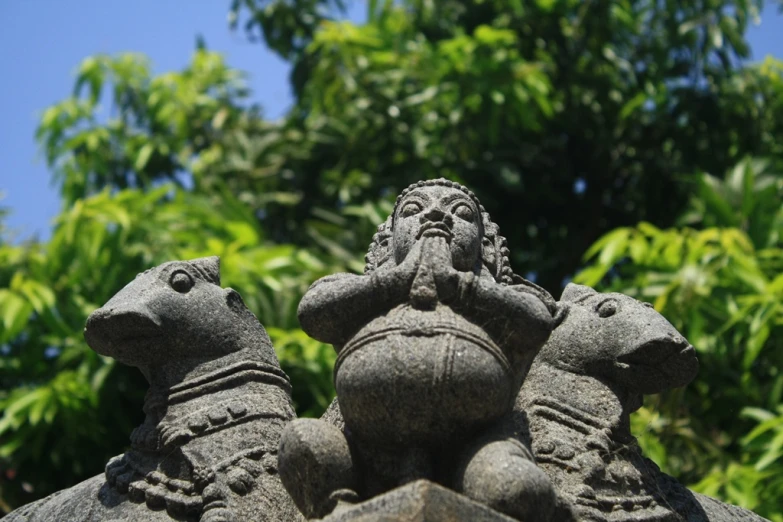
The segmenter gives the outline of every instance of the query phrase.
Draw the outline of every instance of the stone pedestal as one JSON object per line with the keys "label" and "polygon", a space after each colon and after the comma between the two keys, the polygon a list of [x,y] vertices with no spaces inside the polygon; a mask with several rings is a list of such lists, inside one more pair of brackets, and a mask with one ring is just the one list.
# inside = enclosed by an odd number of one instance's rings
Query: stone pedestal
{"label": "stone pedestal", "polygon": [[515,522],[513,519],[475,502],[460,494],[427,480],[419,480],[393,490],[344,510],[340,510],[324,518],[321,522],[477,522]]}

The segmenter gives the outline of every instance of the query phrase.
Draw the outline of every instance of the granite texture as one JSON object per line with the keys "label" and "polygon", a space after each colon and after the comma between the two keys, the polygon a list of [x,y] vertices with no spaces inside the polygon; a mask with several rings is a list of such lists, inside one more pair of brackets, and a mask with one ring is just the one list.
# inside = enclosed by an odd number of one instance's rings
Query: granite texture
{"label": "granite texture", "polygon": [[312,337],[334,345],[338,354],[335,370],[335,383],[344,430],[327,421],[299,420],[291,423],[283,433],[279,460],[281,479],[303,513],[310,518],[324,517],[339,503],[358,502],[418,479],[431,480],[447,486],[469,498],[516,518],[544,517],[554,509],[555,497],[550,481],[533,462],[530,452],[506,428],[503,419],[510,414],[516,395],[535,356],[548,337],[554,323],[555,302],[546,292],[511,272],[505,240],[470,190],[444,179],[417,183],[401,193],[392,215],[374,237],[364,275],[340,274],[326,277],[313,284],[300,303],[299,318],[303,329]]}
{"label": "granite texture", "polygon": [[503,522],[513,522],[514,520],[435,483],[425,480],[417,480],[357,505],[338,507],[333,514],[323,519],[323,522]]}
{"label": "granite texture", "polygon": [[588,287],[569,284],[558,303],[558,324],[534,363],[516,401],[513,417],[522,441],[532,447],[536,461],[552,480],[561,498],[572,507],[576,519],[602,522],[759,521],[765,520],[751,512],[692,492],[664,473],[650,460],[643,456],[630,430],[630,414],[641,406],[643,396],[686,385],[698,372],[698,364],[694,349],[673,326],[648,304],[618,293],[599,293]]}
{"label": "granite texture", "polygon": [[[282,481],[306,517],[340,519],[350,505],[374,506],[372,514],[395,513],[394,488],[421,479],[437,482],[462,496],[519,520],[636,522],[765,520],[753,513],[689,491],[643,456],[630,430],[630,414],[641,406],[643,396],[686,385],[697,375],[698,364],[693,347],[652,307],[621,294],[600,294],[587,287],[570,284],[557,304],[548,293],[511,272],[505,241],[473,195],[466,188],[442,179],[412,185],[399,196],[393,214],[380,226],[369,249],[364,276],[339,274],[316,281],[299,306],[301,326],[314,338],[333,344],[338,354],[334,377],[338,396],[320,421],[300,420],[290,423],[282,437],[279,463]],[[508,394],[515,395],[513,408],[508,408]],[[373,497],[387,499],[373,505]]]}
{"label": "granite texture", "polygon": [[84,336],[92,350],[140,369],[151,384],[144,403],[145,422],[131,433],[131,450],[109,461],[105,473],[12,512],[4,519],[10,522],[115,521],[164,521],[173,520],[212,522],[244,521],[295,521],[300,517],[277,476],[277,447],[283,426],[295,416],[291,403],[289,380],[280,368],[267,333],[234,290],[220,288],[218,257],[171,262],[144,272],[88,318]]}
{"label": "granite texture", "polygon": [[764,521],[754,513],[689,491],[643,455],[630,430],[630,414],[641,406],[643,396],[688,384],[699,371],[694,349],[652,306],[618,293],[604,294],[570,283],[558,303],[544,290],[512,273],[505,241],[475,196],[461,185],[442,179],[416,183],[401,193],[391,216],[379,227],[368,252],[365,275],[337,274],[315,281],[298,306],[302,328],[315,339],[333,344],[338,354],[334,373],[337,397],[321,419],[294,419],[288,379],[280,368],[267,333],[234,290],[220,288],[218,258],[167,263],[143,273],[88,318],[84,336],[94,351],[139,368],[151,384],[144,405],[147,420],[131,434],[131,450],[109,461],[105,473],[13,512],[5,521],[184,521],[221,522],[322,520],[326,522],[392,521],[657,522],[701,522]]}

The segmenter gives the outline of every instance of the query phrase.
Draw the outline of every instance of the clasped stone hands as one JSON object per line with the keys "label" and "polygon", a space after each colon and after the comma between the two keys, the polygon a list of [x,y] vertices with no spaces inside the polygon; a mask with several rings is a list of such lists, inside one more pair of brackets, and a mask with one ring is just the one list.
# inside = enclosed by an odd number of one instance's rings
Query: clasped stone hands
{"label": "clasped stone hands", "polygon": [[392,272],[397,274],[404,289],[410,289],[407,293],[412,306],[418,309],[427,310],[434,309],[439,301],[445,303],[450,303],[459,295],[460,281],[467,275],[453,268],[450,245],[445,237],[439,236],[432,236],[423,238],[415,243],[402,262]]}

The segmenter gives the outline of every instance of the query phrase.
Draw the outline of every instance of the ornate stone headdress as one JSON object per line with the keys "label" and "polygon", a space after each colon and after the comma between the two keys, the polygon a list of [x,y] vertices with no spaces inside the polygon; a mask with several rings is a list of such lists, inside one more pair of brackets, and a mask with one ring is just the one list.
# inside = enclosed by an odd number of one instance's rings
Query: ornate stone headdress
{"label": "ornate stone headdress", "polygon": [[419,188],[429,186],[441,186],[459,190],[465,194],[473,201],[481,216],[482,240],[482,263],[484,267],[498,283],[506,285],[514,284],[519,277],[514,274],[510,266],[509,255],[506,238],[498,234],[498,226],[494,223],[474,193],[459,183],[441,178],[440,179],[420,181],[411,185],[402,191],[397,199],[392,213],[385,222],[378,226],[378,231],[374,236],[365,259],[366,263],[364,273],[368,274],[386,263],[392,256],[392,238],[394,223],[394,217],[401,201],[411,192]]}

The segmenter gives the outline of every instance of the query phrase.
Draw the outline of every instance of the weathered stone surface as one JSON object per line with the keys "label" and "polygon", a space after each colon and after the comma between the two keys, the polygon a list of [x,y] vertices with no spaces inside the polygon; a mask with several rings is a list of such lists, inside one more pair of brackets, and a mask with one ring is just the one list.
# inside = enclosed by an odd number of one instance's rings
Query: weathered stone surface
{"label": "weathered stone surface", "polygon": [[[588,288],[570,284],[557,305],[546,292],[514,275],[508,267],[503,240],[476,200],[462,187],[440,180],[410,186],[398,199],[394,214],[380,227],[368,252],[365,276],[340,274],[317,281],[300,304],[301,325],[315,338],[334,344],[338,354],[335,376],[338,397],[319,423],[295,420],[284,433],[280,456],[282,480],[307,517],[318,517],[418,478],[432,479],[468,497],[520,520],[635,522],[764,520],[753,513],[691,492],[642,455],[630,430],[629,415],[641,405],[643,395],[686,385],[698,372],[694,348],[653,308],[621,294],[600,294]],[[398,513],[389,499],[376,505],[374,513]],[[511,412],[503,400],[523,384]],[[530,367],[530,361],[548,335],[549,313],[554,330]],[[456,208],[462,198],[466,207],[477,214]],[[391,492],[380,498],[397,499]],[[527,296],[524,304],[514,294]],[[483,219],[469,223],[479,213]]]}
{"label": "weathered stone surface", "polygon": [[572,506],[578,520],[615,522],[734,521],[760,521],[764,519],[746,510],[691,492],[643,456],[630,430],[629,415],[642,405],[642,396],[687,384],[697,374],[698,364],[693,347],[651,306],[621,294],[601,294],[587,287],[571,284],[565,290],[559,303],[558,325],[536,359],[518,396],[513,416],[523,441],[532,446],[537,463],[550,476],[562,498]]}
{"label": "weathered stone surface", "polygon": [[333,344],[338,353],[334,378],[345,430],[308,420],[295,421],[286,428],[281,442],[280,461],[281,478],[297,504],[307,517],[321,517],[332,511],[337,503],[365,499],[417,479],[434,480],[503,512],[525,520],[532,514],[545,519],[554,508],[554,493],[547,477],[534,465],[528,450],[512,437],[500,420],[510,413],[513,401],[536,353],[548,337],[553,324],[554,300],[543,290],[513,274],[509,266],[505,240],[473,194],[461,186],[443,179],[414,184],[400,195],[393,213],[374,238],[364,275],[339,274],[316,281],[300,303],[299,316],[303,329],[316,339]]}
{"label": "weathered stone surface", "polygon": [[334,514],[324,518],[322,522],[503,522],[512,522],[514,519],[501,514],[446,488],[426,480],[418,480],[354,506],[339,507]]}
{"label": "weathered stone surface", "polygon": [[219,288],[219,258],[208,258],[185,262],[170,262],[141,274],[88,319],[84,334],[89,346],[99,353],[140,368],[150,383],[144,406],[146,421],[131,434],[131,450],[109,461],[105,473],[11,513],[6,521],[167,521],[171,519],[208,522],[296,520],[300,517],[277,477],[277,450],[281,429],[294,415],[290,398],[290,383],[279,365],[267,333],[234,290]]}
{"label": "weathered stone surface", "polygon": [[84,336],[95,351],[140,368],[151,384],[144,406],[146,421],[131,434],[131,450],[108,462],[105,473],[11,513],[6,520],[21,521],[296,521],[323,517],[325,522],[393,521],[656,522],[697,522],[764,521],[752,512],[691,492],[643,456],[630,430],[630,414],[641,406],[643,396],[688,384],[699,370],[693,347],[654,308],[621,294],[602,294],[583,286],[569,284],[558,303],[545,291],[511,272],[505,240],[473,194],[464,187],[443,179],[414,184],[399,196],[394,212],[373,237],[364,275],[338,274],[316,281],[299,305],[301,326],[316,339],[334,344],[338,356],[334,374],[338,397],[321,419],[294,419],[288,379],[279,366],[267,334],[234,290],[219,288],[218,258],[167,263],[142,274],[89,318]]}

